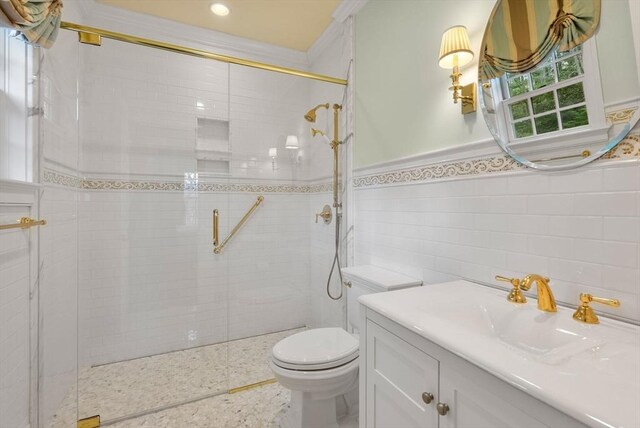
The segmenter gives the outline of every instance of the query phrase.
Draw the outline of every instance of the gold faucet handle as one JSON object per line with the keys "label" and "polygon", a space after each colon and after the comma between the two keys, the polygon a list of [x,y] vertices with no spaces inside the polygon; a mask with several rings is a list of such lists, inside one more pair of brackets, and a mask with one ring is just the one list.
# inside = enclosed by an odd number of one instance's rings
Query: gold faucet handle
{"label": "gold faucet handle", "polygon": [[507,300],[514,303],[526,303],[526,297],[522,293],[520,287],[520,279],[516,278],[509,278],[502,276],[498,275],[494,278],[499,281],[508,282],[514,287],[508,295]]}
{"label": "gold faucet handle", "polygon": [[573,318],[578,321],[590,324],[599,324],[599,319],[589,304],[593,302],[599,303],[614,307],[620,307],[620,301],[616,299],[609,299],[592,296],[591,294],[585,293],[581,293],[579,298],[581,303],[573,315]]}
{"label": "gold faucet handle", "polygon": [[510,278],[498,275],[497,276],[496,274],[495,279],[499,281],[507,282],[511,283],[514,287],[519,287],[520,283],[520,279],[516,278]]}

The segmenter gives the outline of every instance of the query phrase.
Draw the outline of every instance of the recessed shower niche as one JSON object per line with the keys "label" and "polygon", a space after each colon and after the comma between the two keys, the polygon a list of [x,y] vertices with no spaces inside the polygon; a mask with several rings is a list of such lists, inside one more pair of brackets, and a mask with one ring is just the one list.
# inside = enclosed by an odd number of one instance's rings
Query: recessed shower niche
{"label": "recessed shower niche", "polygon": [[224,120],[197,117],[196,147],[197,169],[198,173],[222,174],[229,175],[230,154],[229,135],[229,122]]}

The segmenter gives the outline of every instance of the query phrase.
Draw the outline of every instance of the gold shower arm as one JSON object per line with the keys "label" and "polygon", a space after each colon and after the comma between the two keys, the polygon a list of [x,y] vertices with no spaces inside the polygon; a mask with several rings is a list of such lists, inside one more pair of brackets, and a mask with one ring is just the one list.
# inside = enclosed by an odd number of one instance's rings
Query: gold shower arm
{"label": "gold shower arm", "polygon": [[218,245],[218,235],[219,237],[218,228],[219,219],[218,216],[218,209],[214,210],[213,215],[213,234],[214,254],[220,254],[223,249],[245,223],[252,214],[258,207],[265,198],[260,194],[254,204],[235,227],[233,229],[228,236],[224,239],[220,245]]}

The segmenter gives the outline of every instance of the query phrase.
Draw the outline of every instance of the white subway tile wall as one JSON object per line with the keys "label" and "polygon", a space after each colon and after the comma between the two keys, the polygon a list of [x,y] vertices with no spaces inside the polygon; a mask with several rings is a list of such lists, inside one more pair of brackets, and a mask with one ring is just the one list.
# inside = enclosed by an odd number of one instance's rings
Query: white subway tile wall
{"label": "white subway tile wall", "polygon": [[622,305],[618,310],[598,305],[595,309],[638,321],[640,317],[640,169],[637,160],[612,164],[596,164],[585,168],[559,173],[526,172],[406,185],[355,189],[356,229],[355,242],[356,264],[371,263],[421,277],[427,283],[447,281],[461,277],[495,284],[494,275],[523,276],[529,273],[538,273],[549,276],[554,294],[559,301],[576,305],[580,291],[603,297],[621,299]]}

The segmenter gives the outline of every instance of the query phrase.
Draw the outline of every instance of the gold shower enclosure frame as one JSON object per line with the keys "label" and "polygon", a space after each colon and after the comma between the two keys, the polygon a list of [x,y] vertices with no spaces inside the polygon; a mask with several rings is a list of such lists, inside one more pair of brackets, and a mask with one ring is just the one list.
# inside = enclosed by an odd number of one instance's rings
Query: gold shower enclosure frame
{"label": "gold shower enclosure frame", "polygon": [[281,66],[235,57],[169,43],[111,31],[99,28],[86,26],[69,22],[62,22],[60,28],[78,33],[80,42],[86,44],[100,46],[103,38],[159,49],[181,54],[212,60],[275,72],[341,85],[347,85],[347,80],[339,78]]}

